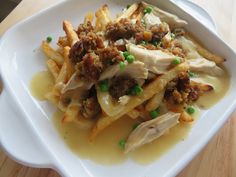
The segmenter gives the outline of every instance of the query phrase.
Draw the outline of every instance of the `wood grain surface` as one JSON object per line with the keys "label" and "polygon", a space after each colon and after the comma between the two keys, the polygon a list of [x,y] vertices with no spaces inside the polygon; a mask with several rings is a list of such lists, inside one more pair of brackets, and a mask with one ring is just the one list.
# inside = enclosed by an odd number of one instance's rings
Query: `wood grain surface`
{"label": "wood grain surface", "polygon": [[[236,111],[221,129],[208,144],[187,166],[177,177],[236,177]],[[214,19],[217,25],[218,34],[236,51],[236,0],[191,0],[203,7]],[[6,156],[3,151],[0,150],[0,177],[59,177],[59,175],[54,171],[50,169],[37,169],[23,166],[15,162]],[[0,25],[0,35],[2,35],[7,29],[18,21],[35,13],[42,9],[51,5],[57,2],[57,0],[23,0],[15,9]]]}

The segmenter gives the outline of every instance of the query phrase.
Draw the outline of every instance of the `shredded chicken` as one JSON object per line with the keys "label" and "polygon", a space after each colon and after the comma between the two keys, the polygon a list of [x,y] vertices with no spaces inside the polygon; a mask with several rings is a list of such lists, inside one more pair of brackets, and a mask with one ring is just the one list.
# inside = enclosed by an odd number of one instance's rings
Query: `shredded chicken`
{"label": "shredded chicken", "polygon": [[145,14],[143,18],[147,29],[151,29],[149,28],[155,25],[160,25],[161,23],[160,18],[152,13],[148,14],[149,13]]}
{"label": "shredded chicken", "polygon": [[165,73],[169,69],[171,64],[174,58],[175,60],[176,56],[169,54],[166,53],[160,50],[149,50],[145,49],[133,44],[129,44],[126,46],[128,51],[133,55],[135,56],[135,59],[144,63],[146,68],[150,71],[156,74],[160,74]]}
{"label": "shredded chicken", "polygon": [[161,43],[162,41],[162,46],[163,48],[167,48],[171,46],[171,40],[172,42],[171,33],[170,31],[162,38]]}
{"label": "shredded chicken", "polygon": [[131,97],[127,95],[123,95],[125,96],[120,97],[118,101],[121,105],[123,105],[127,104],[130,98]]}
{"label": "shredded chicken", "polygon": [[[177,16],[168,12],[158,8],[159,7],[152,6],[153,8],[153,14],[159,17],[161,21],[165,22],[169,24],[171,28],[182,27],[188,24],[187,23],[186,21],[181,19]],[[151,6],[151,5],[144,2],[141,3],[145,6],[143,7],[147,7]]]}
{"label": "shredded chicken", "polygon": [[121,70],[119,64],[116,64],[111,66],[104,71],[101,75],[99,79],[99,80],[103,80],[107,79],[112,78],[115,76],[126,75],[132,76],[132,78],[137,79],[147,79],[148,74],[148,70],[145,68],[145,64],[143,62],[137,61],[132,62],[134,63],[129,64],[129,63],[125,61],[124,64],[125,64],[125,68]]}
{"label": "shredded chicken", "polygon": [[155,119],[154,119],[141,123],[129,136],[125,146],[125,153],[127,153],[134,150],[139,147],[143,145],[151,142],[158,138],[168,131],[169,129],[178,124],[178,120],[180,116],[180,114],[178,113],[169,112],[165,114]]}
{"label": "shredded chicken", "polygon": [[187,39],[183,36],[181,36],[177,38],[177,45],[179,45],[185,52],[186,50],[186,58],[189,59],[201,58],[202,56],[197,52],[196,45],[191,41]]}
{"label": "shredded chicken", "polygon": [[78,71],[74,73],[71,77],[69,81],[64,86],[61,91],[62,94],[70,90],[74,90],[78,88],[84,88],[85,90],[89,90],[93,85],[93,83],[89,81],[82,78],[80,78],[79,73]]}
{"label": "shredded chicken", "polygon": [[204,58],[199,58],[195,59],[187,60],[188,63],[190,67],[190,70],[193,71],[206,73],[214,76],[220,76],[224,74],[224,73],[223,69],[222,69],[216,65],[216,63],[212,61],[210,61]]}

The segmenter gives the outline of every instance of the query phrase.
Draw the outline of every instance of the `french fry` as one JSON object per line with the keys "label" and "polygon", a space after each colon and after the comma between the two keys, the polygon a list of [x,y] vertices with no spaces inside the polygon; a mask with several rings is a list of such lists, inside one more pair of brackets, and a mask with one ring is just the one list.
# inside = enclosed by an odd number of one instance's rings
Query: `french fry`
{"label": "french fry", "polygon": [[107,5],[104,5],[95,13],[96,19],[95,27],[96,31],[104,30],[106,26],[109,22],[111,22],[110,12]]}
{"label": "french fry", "polygon": [[62,120],[63,123],[67,122],[71,122],[75,120],[77,118],[79,111],[80,107],[79,104],[71,103],[70,103],[65,112]]}
{"label": "french fry", "polygon": [[205,48],[198,42],[196,42],[198,41],[194,39],[190,33],[186,32],[185,35],[185,37],[193,42],[196,46],[196,48],[197,52],[205,58],[211,61],[213,61],[217,64],[220,64],[224,62],[225,61],[226,61],[225,59],[219,56],[214,54]]}
{"label": "french fry", "polygon": [[69,42],[71,47],[78,41],[79,41],[78,35],[77,34],[74,30],[72,24],[68,21],[64,20],[66,21],[63,21],[63,29],[65,32],[67,36],[67,38]]}
{"label": "french fry", "polygon": [[66,62],[64,62],[58,76],[56,80],[56,84],[61,83],[66,83],[67,79],[68,81],[67,72],[67,66]]}
{"label": "french fry", "polygon": [[75,71],[75,70],[69,58],[70,47],[66,46],[68,47],[64,47],[64,54],[63,55],[65,60],[67,72],[67,75],[68,79],[71,78],[71,77]]}
{"label": "french fry", "polygon": [[133,119],[137,119],[140,115],[140,112],[138,110],[134,109],[127,113],[128,116]]}
{"label": "french fry", "polygon": [[158,93],[164,89],[168,82],[169,82],[175,78],[176,78],[179,73],[185,71],[187,71],[189,69],[187,64],[185,63],[183,63],[168,71],[166,74],[162,75],[156,79],[148,85],[143,89],[143,94],[139,96],[134,96],[130,99],[129,103],[126,104],[126,106],[122,112],[113,117],[103,116],[100,117],[95,125],[91,131],[90,136],[90,140],[92,141],[98,134],[115,121],[122,117],[122,116],[126,114],[145,101],[151,98],[154,94]]}
{"label": "french fry", "polygon": [[93,126],[94,122],[93,120],[84,118],[84,117],[79,114],[78,115],[77,117],[74,121],[79,128],[87,130],[85,129],[89,129]]}
{"label": "french fry", "polygon": [[192,80],[191,81],[191,85],[196,88],[198,88],[198,89],[201,95],[202,94],[206,92],[208,92],[214,90],[214,87],[205,83],[202,83],[196,82]]}
{"label": "french fry", "polygon": [[59,97],[61,96],[61,91],[63,88],[65,84],[61,82],[57,82],[59,83],[56,83],[52,89],[52,91],[51,92],[55,95]]}
{"label": "french fry", "polygon": [[146,105],[145,106],[145,110],[147,111],[151,111],[157,109],[160,105],[163,99],[165,91],[165,89],[160,92],[156,94],[149,100],[148,101]]}
{"label": "french fry", "polygon": [[184,110],[184,105],[182,104],[174,104],[167,102],[165,103],[167,104],[165,104],[168,110],[172,112],[179,113],[183,112]]}
{"label": "french fry", "polygon": [[92,12],[88,12],[84,20],[84,24],[87,24],[87,22],[92,22],[94,17],[94,16]]}
{"label": "french fry", "polygon": [[67,106],[63,105],[61,101],[61,96],[60,92],[59,95],[57,91],[56,93],[56,90],[53,90],[53,91],[47,94],[46,97],[46,98],[52,102],[53,104],[57,106],[57,108],[59,108],[62,112],[66,112]]}
{"label": "french fry", "polygon": [[55,61],[51,59],[47,60],[47,65],[49,70],[53,76],[55,80],[57,77],[58,77],[60,69],[59,68]]}
{"label": "french fry", "polygon": [[179,120],[182,122],[186,122],[189,123],[194,121],[193,117],[190,115],[185,111],[183,111],[180,116]]}
{"label": "french fry", "polygon": [[52,104],[57,106],[60,98],[59,97],[59,96],[54,95],[53,92],[50,92],[46,94],[45,97],[46,99],[52,103]]}
{"label": "french fry", "polygon": [[135,3],[131,5],[120,17],[116,18],[115,22],[119,22],[121,19],[126,18],[130,18],[133,13],[139,8],[139,4],[137,3]]}
{"label": "french fry", "polygon": [[43,41],[41,46],[43,50],[47,57],[53,60],[60,66],[63,64],[64,60],[64,58],[55,50],[45,41]]}
{"label": "french fry", "polygon": [[70,103],[70,104],[66,109],[64,112],[65,112],[62,120],[63,123],[67,123],[72,122],[76,123],[79,128],[83,129],[87,129],[91,128],[94,123],[94,121],[93,120],[84,118],[80,113],[80,105],[77,103]]}
{"label": "french fry", "polygon": [[144,15],[143,10],[144,12],[144,7],[141,5],[139,5],[136,11],[131,15],[131,19],[141,20]]}
{"label": "french fry", "polygon": [[63,48],[67,46],[70,46],[70,44],[66,36],[62,37],[59,37],[57,44],[58,46]]}

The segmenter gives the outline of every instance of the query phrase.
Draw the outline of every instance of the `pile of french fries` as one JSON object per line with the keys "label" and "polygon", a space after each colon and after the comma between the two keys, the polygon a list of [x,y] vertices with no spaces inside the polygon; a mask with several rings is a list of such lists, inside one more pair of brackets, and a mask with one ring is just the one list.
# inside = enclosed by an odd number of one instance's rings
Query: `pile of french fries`
{"label": "pile of french fries", "polygon": [[[46,96],[46,98],[60,109],[64,113],[63,122],[77,122],[81,127],[86,128],[93,126],[91,130],[90,139],[92,140],[103,130],[111,124],[126,114],[135,120],[141,114],[136,108],[144,102],[149,100],[149,104],[147,104],[145,109],[149,111],[153,109],[156,105],[160,103],[160,98],[163,98],[164,90],[168,82],[176,78],[179,73],[185,71],[187,72],[189,68],[186,62],[176,66],[170,70],[165,74],[158,77],[143,88],[143,94],[139,96],[133,96],[125,106],[122,112],[112,117],[102,114],[95,122],[86,119],[79,113],[80,105],[73,102],[66,107],[59,103],[62,96],[61,88],[63,84],[66,84],[71,77],[76,71],[69,58],[69,53],[71,48],[76,42],[80,40],[72,25],[69,21],[63,21],[63,29],[65,32],[65,36],[58,39],[58,49],[56,50],[52,48],[48,42],[44,41],[42,43],[42,48],[48,59],[47,64],[48,69],[54,78],[54,88]],[[95,14],[96,19],[95,24],[95,31],[103,31],[108,23],[112,21],[109,9],[107,5],[103,5]],[[134,19],[140,19],[144,16],[143,11],[144,7],[142,3],[134,3],[120,16],[113,21],[118,22],[123,18]],[[214,61],[218,64],[223,62],[224,59],[213,54],[204,48],[196,42],[188,35],[187,37],[196,43],[198,51],[203,57]],[[181,113],[181,120],[185,122],[190,122],[194,119],[182,109],[177,111]],[[88,13],[84,20],[85,23],[89,21],[93,23],[94,17],[93,13]]]}

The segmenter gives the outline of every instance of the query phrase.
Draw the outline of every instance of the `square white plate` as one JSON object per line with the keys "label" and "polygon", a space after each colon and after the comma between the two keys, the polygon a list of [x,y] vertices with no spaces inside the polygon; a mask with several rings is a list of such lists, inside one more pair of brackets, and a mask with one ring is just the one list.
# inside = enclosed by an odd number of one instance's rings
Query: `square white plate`
{"label": "square white plate", "polygon": [[[63,34],[62,27],[62,21],[66,19],[71,21],[75,26],[84,20],[83,18],[88,11],[96,11],[102,4],[108,4],[113,15],[117,14],[124,7],[132,2],[123,0],[119,1],[109,0],[93,1],[71,0],[59,4],[21,22],[9,30],[3,37],[0,46],[0,66],[2,78],[4,82],[4,92],[0,99],[6,103],[0,110],[5,110],[6,115],[0,115],[0,141],[5,150],[17,160],[32,166],[50,167],[55,169],[64,176],[78,177],[135,177],[142,177],[173,176],[182,169],[207,142],[224,123],[235,108],[236,104],[236,70],[234,69],[236,65],[236,54],[215,34],[208,29],[194,18],[169,1],[163,0],[150,0],[146,2],[156,5],[173,13],[188,21],[187,30],[194,34],[204,44],[212,51],[219,54],[227,59],[225,65],[231,76],[231,83],[230,88],[224,99],[209,110],[202,112],[202,115],[192,129],[189,136],[186,140],[179,143],[159,159],[153,163],[148,165],[140,165],[130,160],[122,164],[111,166],[106,166],[100,165],[88,160],[80,159],[77,155],[73,154],[60,137],[52,123],[51,117],[54,110],[48,103],[38,101],[31,96],[29,88],[29,84],[34,74],[46,68],[44,57],[39,48],[42,40],[49,35],[56,39]],[[9,122],[13,123],[9,129]],[[35,149],[30,145],[34,144]]]}

